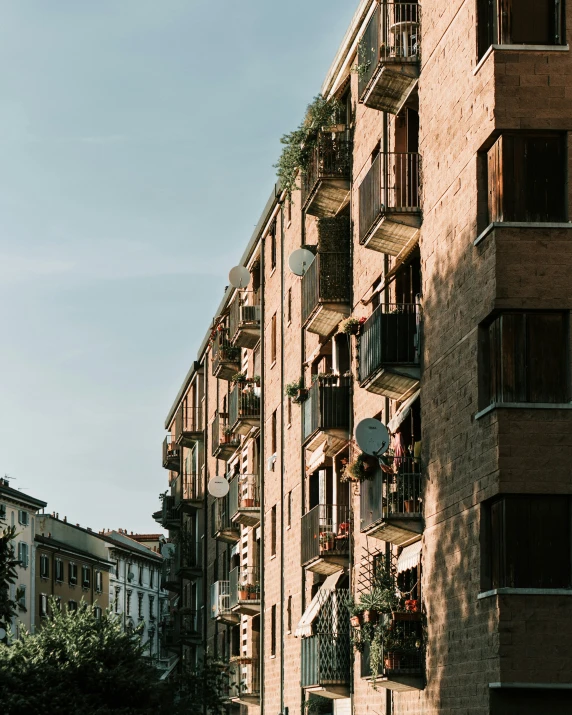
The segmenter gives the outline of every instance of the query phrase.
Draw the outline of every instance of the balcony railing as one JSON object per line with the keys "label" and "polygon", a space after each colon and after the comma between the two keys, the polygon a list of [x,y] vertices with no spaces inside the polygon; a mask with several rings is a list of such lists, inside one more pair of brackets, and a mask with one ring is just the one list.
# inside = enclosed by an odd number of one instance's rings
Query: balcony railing
{"label": "balcony railing", "polygon": [[[416,231],[420,224],[420,157],[417,152],[406,153],[383,153],[376,156],[359,188],[359,241],[363,244],[373,235],[374,248],[396,256],[405,246],[410,235]],[[392,216],[398,219],[398,227],[380,226],[380,220],[385,219],[390,224]],[[409,231],[403,230],[404,222],[409,221]]]}
{"label": "balcony railing", "polygon": [[230,585],[228,580],[223,580],[212,583],[211,585],[211,618],[215,619],[223,617],[231,614],[230,605]]}
{"label": "balcony railing", "polygon": [[231,345],[228,336],[228,330],[218,331],[212,346],[212,375],[220,379],[230,380],[235,373],[239,371],[240,366],[241,348]]}
{"label": "balcony railing", "polygon": [[234,346],[242,347],[251,349],[255,347],[260,338],[260,328],[261,314],[260,297],[258,291],[240,291],[233,302],[230,307],[229,322],[229,339]]}
{"label": "balcony railing", "polygon": [[229,501],[230,516],[232,521],[252,526],[257,524],[260,519],[260,493],[258,479],[257,475],[240,474],[233,477],[230,482]]}
{"label": "balcony railing", "polygon": [[260,421],[260,411],[261,403],[260,396],[253,386],[242,383],[236,383],[230,392],[229,403],[229,426],[234,430],[243,433],[250,431],[250,427],[259,425]]}
{"label": "balcony railing", "polygon": [[345,506],[319,504],[304,515],[301,524],[301,560],[303,567],[319,558],[340,557],[347,558],[349,551],[349,537],[350,533],[349,514],[349,508]]}
{"label": "balcony railing", "polygon": [[347,131],[341,132],[319,132],[315,146],[311,151],[311,157],[306,170],[302,175],[302,208],[312,215],[321,216],[335,215],[348,191],[352,165],[352,143]]}
{"label": "balcony railing", "polygon": [[243,604],[247,608],[251,606],[260,604],[260,587],[259,570],[253,567],[246,567],[244,568],[236,568],[231,571],[229,575],[230,593],[230,609]]}
{"label": "balcony railing", "polygon": [[305,441],[317,431],[342,430],[348,430],[350,421],[351,384],[349,378],[337,377],[320,379],[313,384],[309,390],[307,399],[303,402],[303,436]]}
{"label": "balcony railing", "polygon": [[193,531],[184,529],[180,531],[175,557],[177,570],[183,572],[201,572],[202,568],[202,558],[203,554],[200,542]]}
{"label": "balcony railing", "polygon": [[364,323],[359,340],[359,377],[360,383],[367,381],[372,375],[382,368],[390,366],[418,366],[420,357],[419,350],[419,331],[420,313],[418,304],[392,304],[378,306],[368,320]]}
{"label": "balcony railing", "polygon": [[[359,44],[358,53],[358,91],[360,99],[370,106],[379,109],[384,108],[376,103],[380,98],[374,96],[372,104],[368,103],[369,94],[375,94],[375,88],[371,86],[380,78],[380,70],[393,67],[395,76],[399,71],[407,77],[406,65],[417,65],[420,59],[421,43],[420,23],[421,19],[421,7],[416,3],[385,3],[380,5],[372,17]],[[380,89],[386,91],[388,104],[386,111],[394,111],[400,107],[391,103],[391,99],[400,101],[400,91],[404,85],[400,85],[394,78],[389,77]]]}
{"label": "balcony railing", "polygon": [[309,318],[321,304],[350,304],[350,259],[348,251],[343,252],[319,252],[302,278],[302,321],[305,325]]}
{"label": "balcony railing", "polygon": [[212,455],[221,459],[227,459],[232,456],[236,450],[240,445],[240,436],[234,434],[230,427],[227,414],[217,414],[212,424]]}
{"label": "balcony railing", "polygon": [[165,528],[177,528],[179,525],[179,514],[176,503],[175,496],[171,495],[165,495],[162,500],[162,510],[161,522]]}
{"label": "balcony railing", "polygon": [[230,543],[236,542],[240,537],[240,528],[233,523],[230,518],[230,512],[229,497],[228,493],[226,497],[218,498],[215,503],[214,514],[214,521],[213,528],[215,538]]}
{"label": "balcony railing", "polygon": [[[424,657],[421,621],[397,621],[393,622],[389,631],[391,644],[383,647],[380,662],[380,669],[376,676],[388,682],[394,681],[401,683],[403,690],[409,689],[407,685],[412,689],[418,689],[420,685],[415,686],[415,680],[422,678],[424,667]],[[369,643],[366,642],[361,657],[361,678],[370,678],[374,675],[371,668]]]}
{"label": "balcony railing", "polygon": [[178,410],[175,417],[175,438],[177,443],[181,445],[190,447],[203,437],[203,414],[202,407],[181,405]]}
{"label": "balcony railing", "polygon": [[174,591],[178,591],[180,584],[177,574],[176,559],[173,557],[163,559],[161,575],[161,585],[163,589]]}
{"label": "balcony railing", "polygon": [[181,508],[192,507],[193,510],[201,506],[204,498],[204,493],[203,480],[200,474],[190,473],[183,471],[171,484],[171,491],[175,500],[175,508]]}
{"label": "balcony railing", "polygon": [[258,701],[260,697],[260,668],[258,658],[253,658],[247,663],[236,662],[233,666],[234,671],[237,682],[231,689],[231,698],[239,701],[243,700],[247,703],[254,703]]}
{"label": "balcony railing", "polygon": [[163,467],[172,471],[180,471],[180,458],[181,452],[180,447],[176,444],[171,435],[167,435],[163,442],[163,462],[162,460]]}
{"label": "balcony railing", "polygon": [[184,642],[195,642],[201,640],[202,636],[202,611],[198,610],[183,608],[181,612],[177,613],[175,621],[177,634],[180,640]]}

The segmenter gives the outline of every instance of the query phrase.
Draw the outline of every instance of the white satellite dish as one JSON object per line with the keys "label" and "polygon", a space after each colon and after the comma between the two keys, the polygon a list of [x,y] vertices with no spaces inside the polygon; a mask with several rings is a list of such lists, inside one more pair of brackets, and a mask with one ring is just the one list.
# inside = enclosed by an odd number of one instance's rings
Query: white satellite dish
{"label": "white satellite dish", "polygon": [[207,487],[209,494],[217,498],[221,498],[227,495],[229,491],[229,484],[227,480],[222,476],[217,476],[209,480]]}
{"label": "white satellite dish", "polygon": [[355,438],[360,449],[366,454],[378,457],[385,453],[389,447],[390,441],[389,433],[385,425],[375,418],[367,418],[360,421],[355,430]]}
{"label": "white satellite dish", "polygon": [[240,289],[247,287],[251,279],[251,275],[247,268],[239,265],[232,268],[229,273],[229,281],[231,285],[235,288]]}
{"label": "white satellite dish", "polygon": [[303,276],[315,259],[315,255],[307,249],[301,248],[294,251],[289,257],[288,262],[291,272],[298,276]]}
{"label": "white satellite dish", "polygon": [[161,554],[164,558],[168,558],[172,557],[175,551],[175,545],[172,543],[166,543],[161,546]]}

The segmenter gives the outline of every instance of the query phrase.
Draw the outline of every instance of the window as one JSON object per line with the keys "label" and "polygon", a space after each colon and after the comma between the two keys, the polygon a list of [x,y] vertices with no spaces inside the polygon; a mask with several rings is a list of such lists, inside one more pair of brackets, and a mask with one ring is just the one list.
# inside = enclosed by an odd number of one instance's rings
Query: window
{"label": "window", "polygon": [[292,398],[288,396],[287,401],[287,406],[286,404],[287,410],[287,425],[291,425],[292,421]]}
{"label": "window", "polygon": [[64,581],[64,564],[62,560],[56,557],[55,562],[55,580],[60,583]]}
{"label": "window", "polygon": [[143,573],[144,569],[143,565],[140,565],[139,567],[138,578],[138,583],[141,587],[143,584]]}
{"label": "window", "polygon": [[289,197],[286,202],[286,220],[289,225],[292,219],[292,201]]}
{"label": "window", "polygon": [[50,573],[49,564],[49,556],[46,554],[40,554],[40,578],[49,578]]}
{"label": "window", "polygon": [[291,520],[292,498],[292,493],[291,491],[287,493],[286,498],[286,525],[288,528],[291,527]]}
{"label": "window", "polygon": [[292,320],[292,290],[290,287],[287,292],[287,323],[290,324]]}
{"label": "window", "polygon": [[149,585],[152,590],[154,587],[155,568],[150,568],[149,578],[150,580]]}
{"label": "window", "polygon": [[131,590],[127,590],[126,607],[126,614],[130,616],[131,610],[131,602],[132,592]]}
{"label": "window", "polygon": [[77,585],[77,577],[78,571],[77,566],[74,562],[70,562],[68,568],[68,580],[70,585]]}
{"label": "window", "polygon": [[95,591],[98,593],[102,593],[103,589],[103,583],[102,572],[98,570],[96,571],[95,572]]}
{"label": "window", "polygon": [[26,611],[26,585],[22,584],[18,588],[16,592],[16,596],[18,607],[22,610]]}
{"label": "window", "polygon": [[138,593],[138,616],[139,618],[143,618],[143,593]]}
{"label": "window", "polygon": [[276,605],[272,605],[271,610],[271,641],[270,656],[276,656]]}
{"label": "window", "polygon": [[121,591],[120,587],[116,587],[115,591],[114,606],[114,613],[119,613],[120,589]]}
{"label": "window", "polygon": [[270,353],[271,363],[276,362],[277,356],[277,316],[278,315],[274,314],[271,319],[270,346]]}
{"label": "window", "polygon": [[45,618],[48,614],[48,596],[45,594],[39,594],[39,614],[40,618]]}
{"label": "window", "polygon": [[570,513],[571,501],[569,496],[551,495],[504,495],[483,505],[483,590],[499,588],[568,588],[572,586],[570,537]]}
{"label": "window", "polygon": [[276,555],[276,504],[271,509],[270,528],[271,526],[271,537],[270,541],[271,547],[271,556]]}
{"label": "window", "polygon": [[27,568],[29,564],[29,547],[27,543],[23,542],[18,542],[18,559],[22,568]]}
{"label": "window", "polygon": [[562,11],[563,3],[555,3],[555,0],[500,0],[494,3],[489,0],[477,0],[478,24],[478,55],[480,59],[492,44],[513,45],[521,44],[526,45],[557,45],[563,43],[562,28]]}
{"label": "window", "polygon": [[82,587],[88,589],[91,585],[91,570],[89,566],[82,565]]}
{"label": "window", "polygon": [[77,602],[73,600],[69,600],[68,603],[68,610],[72,612],[76,612],[78,608],[77,603]]}
{"label": "window", "polygon": [[154,602],[155,598],[153,595],[149,595],[149,616],[150,620],[155,620],[156,617],[154,611]]}
{"label": "window", "polygon": [[288,596],[287,605],[287,632],[290,633],[292,632],[292,596],[290,595]]}
{"label": "window", "polygon": [[502,134],[487,153],[488,194],[488,222],[565,222],[567,217],[565,188],[566,180],[566,143],[564,135],[550,134]]}
{"label": "window", "polygon": [[506,312],[498,315],[484,328],[481,336],[483,353],[481,362],[482,390],[481,409],[490,404],[513,403],[560,403],[569,401],[567,353],[568,318],[566,314],[554,312]]}
{"label": "window", "polygon": [[6,505],[4,504],[0,504],[0,520],[5,520],[6,518]]}
{"label": "window", "polygon": [[277,409],[271,414],[271,452],[274,456],[277,452]]}
{"label": "window", "polygon": [[27,526],[29,523],[29,515],[26,511],[20,510],[18,512],[18,521],[20,525]]}
{"label": "window", "polygon": [[276,266],[277,250],[276,241],[276,237],[277,227],[275,220],[270,230],[269,238],[270,240],[270,266],[272,271]]}
{"label": "window", "polygon": [[100,621],[102,617],[102,608],[97,606],[95,606],[93,610],[94,616],[96,620]]}

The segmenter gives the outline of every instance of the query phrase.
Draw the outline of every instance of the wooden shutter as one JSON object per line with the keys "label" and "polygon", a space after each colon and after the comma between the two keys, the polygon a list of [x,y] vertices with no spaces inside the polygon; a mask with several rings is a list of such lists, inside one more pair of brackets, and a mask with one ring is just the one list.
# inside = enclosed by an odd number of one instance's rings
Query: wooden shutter
{"label": "wooden shutter", "polygon": [[502,44],[536,44],[547,45],[554,44],[556,40],[556,5],[555,0],[502,0],[501,5],[502,29]]}
{"label": "wooden shutter", "polygon": [[556,313],[528,313],[527,318],[527,377],[528,389],[527,402],[544,402],[551,403],[564,402],[568,400],[567,373],[566,366],[566,339],[567,333],[565,315]]}
{"label": "wooden shutter", "polygon": [[501,136],[491,148],[488,152],[487,158],[488,162],[488,210],[490,222],[503,221],[503,190],[502,179],[503,175],[502,152],[502,145],[503,137]]}

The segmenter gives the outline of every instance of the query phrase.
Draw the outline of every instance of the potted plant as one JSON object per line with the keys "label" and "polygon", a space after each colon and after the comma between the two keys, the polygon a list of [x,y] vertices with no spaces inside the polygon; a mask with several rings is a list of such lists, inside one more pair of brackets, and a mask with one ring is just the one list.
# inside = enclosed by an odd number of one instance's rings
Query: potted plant
{"label": "potted plant", "polygon": [[254,375],[252,379],[252,382],[256,385],[254,386],[260,387],[261,383],[261,379],[260,375]]}
{"label": "potted plant", "polygon": [[249,595],[248,592],[248,585],[246,584],[241,584],[239,588],[238,595],[239,600],[241,601],[248,600]]}
{"label": "potted plant", "polygon": [[339,331],[348,335],[358,335],[360,331],[362,325],[366,322],[366,317],[358,318],[351,316],[340,323]]}
{"label": "potted plant", "polygon": [[326,551],[333,550],[335,541],[335,536],[333,532],[328,531],[324,531],[320,533],[320,545],[321,549]]}
{"label": "potted plant", "polygon": [[348,603],[348,608],[350,615],[350,624],[353,628],[358,630],[361,629],[363,609],[360,605],[356,604],[355,600],[352,597]]}
{"label": "potted plant", "polygon": [[237,372],[231,377],[231,381],[234,383],[246,383],[247,379],[246,373],[242,372]]}
{"label": "potted plant", "polygon": [[299,378],[298,380],[291,383],[288,383],[285,387],[285,395],[291,398],[293,402],[298,404],[302,402],[307,398],[308,394],[308,390],[304,386],[303,378]]}
{"label": "potted plant", "polygon": [[360,482],[372,479],[379,467],[379,460],[372,456],[361,453],[357,456],[355,460],[346,465],[342,477],[342,481],[353,481]]}

